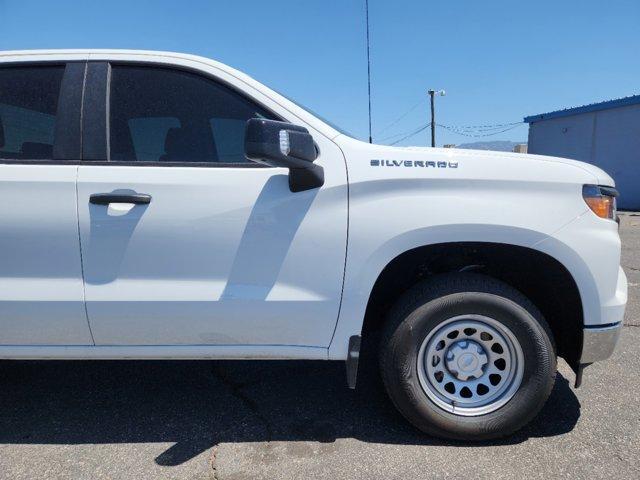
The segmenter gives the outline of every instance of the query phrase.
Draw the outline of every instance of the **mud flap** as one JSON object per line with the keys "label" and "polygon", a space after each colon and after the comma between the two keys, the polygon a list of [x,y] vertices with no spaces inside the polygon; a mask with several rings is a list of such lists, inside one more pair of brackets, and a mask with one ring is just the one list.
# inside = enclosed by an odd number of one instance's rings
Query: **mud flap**
{"label": "mud flap", "polygon": [[574,388],[578,388],[581,386],[583,377],[583,371],[587,366],[591,365],[590,363],[586,363],[584,364],[577,364],[574,368],[572,365],[572,368],[575,374],[575,379]]}
{"label": "mud flap", "polygon": [[357,374],[361,342],[361,337],[358,335],[350,336],[348,348],[348,354],[346,362],[346,370],[348,387],[351,389],[356,389]]}

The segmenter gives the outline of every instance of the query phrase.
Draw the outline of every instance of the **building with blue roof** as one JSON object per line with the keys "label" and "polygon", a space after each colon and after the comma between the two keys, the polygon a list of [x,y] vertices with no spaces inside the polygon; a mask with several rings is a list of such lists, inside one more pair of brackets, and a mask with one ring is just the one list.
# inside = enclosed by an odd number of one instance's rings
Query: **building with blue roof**
{"label": "building with blue roof", "polygon": [[628,97],[524,117],[524,121],[529,124],[528,147],[529,153],[556,156],[574,159],[597,165],[613,177],[620,194],[618,202],[619,208],[630,210],[640,210],[640,95]]}

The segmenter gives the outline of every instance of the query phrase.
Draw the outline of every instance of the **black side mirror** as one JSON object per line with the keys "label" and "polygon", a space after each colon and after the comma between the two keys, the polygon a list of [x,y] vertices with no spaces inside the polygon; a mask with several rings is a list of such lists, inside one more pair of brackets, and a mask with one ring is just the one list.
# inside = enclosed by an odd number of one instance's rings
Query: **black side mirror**
{"label": "black side mirror", "polygon": [[284,167],[289,169],[289,186],[292,193],[320,187],[324,184],[324,172],[322,167],[313,163],[317,156],[317,152],[313,138],[306,128],[284,122],[255,118],[247,121],[245,136],[245,154],[251,161],[276,167]]}

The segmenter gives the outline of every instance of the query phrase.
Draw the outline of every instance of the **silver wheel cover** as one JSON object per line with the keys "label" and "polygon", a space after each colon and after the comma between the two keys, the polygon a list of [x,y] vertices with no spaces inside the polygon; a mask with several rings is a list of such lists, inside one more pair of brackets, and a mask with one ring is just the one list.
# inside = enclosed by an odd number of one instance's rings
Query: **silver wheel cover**
{"label": "silver wheel cover", "polygon": [[483,415],[494,411],[505,405],[516,393],[521,383],[524,369],[524,357],[521,346],[515,336],[506,326],[494,319],[480,315],[463,315],[448,319],[440,324],[424,339],[419,350],[417,362],[418,377],[422,388],[431,401],[447,412],[463,416],[474,416]]}

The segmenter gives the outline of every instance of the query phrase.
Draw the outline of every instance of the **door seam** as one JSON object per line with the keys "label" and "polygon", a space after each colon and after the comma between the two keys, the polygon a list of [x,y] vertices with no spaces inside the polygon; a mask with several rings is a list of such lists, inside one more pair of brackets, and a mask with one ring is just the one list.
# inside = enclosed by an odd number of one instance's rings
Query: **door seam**
{"label": "door seam", "polygon": [[[80,230],[79,196],[79,190],[78,186],[79,178],[79,171],[80,165],[77,165],[76,170],[75,188],[76,198],[76,213],[77,229],[79,249],[82,280],[83,305],[88,328],[93,346],[95,346],[95,339],[92,330],[88,312],[86,297],[86,289],[84,267],[84,262],[82,250],[82,242]],[[86,86],[86,82],[88,66],[88,62],[85,62],[85,68],[82,86],[81,102],[80,109],[80,160],[81,162],[84,156],[83,147],[83,138],[84,134],[83,130],[84,124],[84,101]]]}
{"label": "door seam", "polygon": [[79,170],[80,166],[77,166],[76,173],[76,207],[77,229],[78,238],[82,279],[83,304],[84,306],[85,316],[91,339],[93,346],[96,345],[94,336],[92,330],[88,312],[86,296],[86,288],[84,268],[84,264],[82,242],[80,230],[79,201],[79,192],[78,188],[79,174]]}

